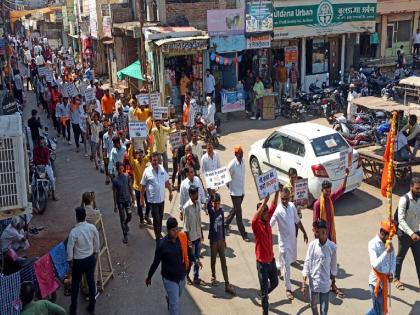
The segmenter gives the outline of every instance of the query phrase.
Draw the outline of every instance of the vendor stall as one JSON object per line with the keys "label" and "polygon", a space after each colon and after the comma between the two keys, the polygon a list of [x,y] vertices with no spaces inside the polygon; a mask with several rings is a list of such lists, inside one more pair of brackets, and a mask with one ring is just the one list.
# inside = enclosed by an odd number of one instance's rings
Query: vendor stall
{"label": "vendor stall", "polygon": [[413,97],[413,99],[419,103],[420,103],[420,77],[411,76],[403,79],[399,81],[399,85],[398,88],[401,89],[404,94],[404,103],[406,106],[407,102],[407,97]]}
{"label": "vendor stall", "polygon": [[402,111],[406,115],[414,114],[420,117],[420,106],[416,104],[412,103],[405,105],[395,101],[385,100],[379,97],[370,96],[368,97],[364,97],[356,98],[352,101],[354,105],[359,106],[363,109],[367,111],[386,111],[384,112]]}

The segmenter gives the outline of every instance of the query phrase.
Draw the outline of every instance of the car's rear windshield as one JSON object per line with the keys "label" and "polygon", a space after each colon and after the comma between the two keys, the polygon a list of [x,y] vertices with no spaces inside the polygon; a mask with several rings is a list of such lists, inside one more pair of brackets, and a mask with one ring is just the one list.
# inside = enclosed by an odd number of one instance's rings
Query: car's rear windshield
{"label": "car's rear windshield", "polygon": [[313,139],[311,142],[316,156],[323,156],[335,153],[342,151],[347,151],[349,147],[343,138],[337,133],[332,134]]}

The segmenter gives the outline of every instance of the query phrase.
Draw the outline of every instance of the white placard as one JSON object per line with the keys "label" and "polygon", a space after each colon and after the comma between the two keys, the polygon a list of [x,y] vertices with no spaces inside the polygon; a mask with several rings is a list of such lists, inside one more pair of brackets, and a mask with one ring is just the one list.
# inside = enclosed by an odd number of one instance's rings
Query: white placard
{"label": "white placard", "polygon": [[344,152],[340,152],[339,159],[339,168],[340,172],[344,172],[346,168],[346,161],[348,154],[348,152],[346,151],[342,151]]}
{"label": "white placard", "polygon": [[139,94],[136,95],[136,96],[138,103],[139,106],[148,106],[149,104],[149,94],[143,93]]}
{"label": "white placard", "polygon": [[169,139],[172,149],[176,150],[177,149],[181,146],[182,146],[182,135],[181,137],[182,132],[180,131],[176,131],[169,134]]}
{"label": "white placard", "polygon": [[299,179],[295,181],[294,186],[294,204],[297,206],[306,206],[308,203],[308,179]]}
{"label": "white placard", "polygon": [[268,195],[270,195],[275,192],[279,189],[279,184],[277,176],[277,173],[275,169],[272,169],[268,171],[256,177],[255,176],[255,181],[257,189],[257,190],[260,200],[263,199]]}
{"label": "white placard", "polygon": [[65,83],[65,87],[67,91],[68,96],[71,97],[75,97],[79,94],[78,93],[77,89],[74,83]]}
{"label": "white placard", "polygon": [[231,181],[231,177],[227,167],[221,167],[221,168],[208,172],[205,173],[205,178],[207,187],[213,189],[224,186]]}
{"label": "white placard", "polygon": [[90,102],[94,102],[96,99],[95,90],[92,88],[87,88],[84,90],[84,94],[85,100],[88,104]]}
{"label": "white placard", "polygon": [[158,120],[163,120],[168,119],[168,107],[157,107],[157,106],[152,109],[153,119]]}
{"label": "white placard", "polygon": [[68,67],[72,68],[76,65],[75,64],[73,57],[69,57],[69,58],[65,60],[65,66]]}
{"label": "white placard", "polygon": [[47,74],[45,74],[48,69],[44,66],[40,66],[42,67],[38,67],[38,75],[41,77],[45,76]]}
{"label": "white placard", "polygon": [[45,73],[45,77],[47,82],[52,83],[53,81],[53,74],[52,70],[48,69],[46,69]]}
{"label": "white placard", "polygon": [[145,122],[129,122],[129,134],[130,138],[140,138],[144,139],[147,138],[148,134],[147,130],[147,126]]}
{"label": "white placard", "polygon": [[151,109],[153,110],[154,107],[160,107],[161,105],[160,97],[160,93],[158,92],[152,92],[154,93],[150,93],[150,101]]}

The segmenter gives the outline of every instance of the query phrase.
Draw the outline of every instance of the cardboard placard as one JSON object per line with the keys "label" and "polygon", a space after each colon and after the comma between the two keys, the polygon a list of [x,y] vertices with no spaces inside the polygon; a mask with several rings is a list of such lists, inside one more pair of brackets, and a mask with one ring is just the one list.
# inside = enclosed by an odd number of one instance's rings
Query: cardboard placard
{"label": "cardboard placard", "polygon": [[154,93],[150,93],[150,105],[153,111],[154,106],[155,107],[159,107],[161,106],[160,93],[161,92],[152,92]]}
{"label": "cardboard placard", "polygon": [[275,192],[279,189],[279,183],[276,170],[274,168],[270,170],[256,177],[255,176],[255,181],[259,198],[260,200],[265,198],[268,195],[270,195]]}
{"label": "cardboard placard", "polygon": [[149,104],[149,94],[143,93],[139,93],[141,94],[137,94],[136,97],[137,101],[139,106],[148,106]]}
{"label": "cardboard placard", "polygon": [[65,83],[65,87],[67,91],[68,96],[71,97],[75,97],[79,94],[78,93],[77,89],[74,83]]}
{"label": "cardboard placard", "polygon": [[139,138],[143,139],[147,138],[148,135],[147,126],[145,122],[129,122],[129,134],[130,138]]}
{"label": "cardboard placard", "polygon": [[144,143],[144,138],[137,137],[133,137],[132,139],[131,137],[131,142],[133,146],[134,151],[135,150],[139,150],[140,149],[144,150],[143,141]]}
{"label": "cardboard placard", "polygon": [[70,58],[66,58],[65,62],[65,66],[71,68],[72,68],[76,65],[75,64],[73,57],[68,57]]}
{"label": "cardboard placard", "polygon": [[308,203],[309,192],[308,187],[308,179],[299,179],[295,181],[294,186],[294,204],[297,206],[306,206]]}
{"label": "cardboard placard", "polygon": [[176,131],[169,134],[169,139],[172,149],[176,150],[177,149],[181,146],[182,146],[182,135],[181,137],[182,132],[180,131]]}
{"label": "cardboard placard", "polygon": [[42,67],[38,67],[38,75],[41,77],[46,76],[46,72],[48,69],[44,66],[40,66]]}
{"label": "cardboard placard", "polygon": [[231,181],[231,177],[227,167],[221,167],[221,168],[208,172],[205,173],[205,178],[207,187],[213,189],[224,186]]}
{"label": "cardboard placard", "polygon": [[168,107],[159,107],[157,106],[152,109],[153,119],[158,120],[163,120],[168,119]]}
{"label": "cardboard placard", "polygon": [[45,77],[47,82],[52,83],[53,81],[53,74],[52,70],[48,69],[46,69],[45,73]]}
{"label": "cardboard placard", "polygon": [[88,104],[90,102],[94,102],[96,99],[95,90],[92,88],[87,88],[84,90],[84,94],[85,100]]}

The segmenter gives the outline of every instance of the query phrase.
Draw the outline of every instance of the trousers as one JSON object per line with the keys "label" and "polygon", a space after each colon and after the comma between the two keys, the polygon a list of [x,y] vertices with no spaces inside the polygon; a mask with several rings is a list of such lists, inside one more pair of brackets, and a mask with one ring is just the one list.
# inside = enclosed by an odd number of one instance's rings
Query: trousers
{"label": "trousers", "polygon": [[[409,249],[411,248],[412,253],[414,258],[418,278],[420,281],[420,241],[414,242],[408,234],[402,233],[402,235],[398,235],[398,252],[396,258],[396,271],[394,277],[399,280],[402,268],[402,264]],[[420,236],[420,231],[415,233]]]}
{"label": "trousers", "polygon": [[233,207],[226,218],[225,225],[228,226],[230,225],[234,217],[236,216],[236,220],[238,228],[239,231],[242,237],[246,236],[246,233],[242,218],[242,205],[241,207],[244,197],[244,195],[240,196],[232,196],[231,194],[231,196]]}
{"label": "trousers", "polygon": [[132,218],[132,214],[130,205],[130,201],[125,201],[127,202],[118,202],[117,206],[119,212],[120,222],[122,230],[124,236],[127,236],[128,230],[128,224],[131,220]]}
{"label": "trousers", "polygon": [[179,315],[179,300],[182,294],[182,292],[185,286],[185,279],[179,282],[177,282],[171,281],[163,277],[162,276],[163,282],[163,284],[167,294],[169,307],[169,314],[172,315]]}
{"label": "trousers", "polygon": [[72,278],[71,300],[70,311],[71,314],[75,314],[77,307],[77,300],[79,291],[80,283],[82,279],[83,274],[85,274],[88,285],[89,291],[89,302],[88,311],[93,312],[95,308],[95,303],[96,287],[94,275],[95,271],[96,261],[95,255],[92,255],[83,259],[73,259]]}
{"label": "trousers", "polygon": [[210,246],[211,252],[211,267],[212,277],[216,279],[216,270],[215,270],[217,255],[219,255],[220,259],[223,276],[225,283],[227,284],[229,283],[227,266],[226,262],[225,249],[225,242],[222,240],[217,240],[219,241],[211,242]]}
{"label": "trousers", "polygon": [[383,315],[383,311],[382,292],[382,288],[380,288],[378,293],[378,297],[375,296],[374,291],[374,285],[369,285],[372,303],[372,305],[373,305],[366,315]]}
{"label": "trousers", "polygon": [[136,201],[137,205],[138,214],[140,218],[140,220],[144,220],[144,219],[149,217],[150,213],[150,205],[147,200],[147,196],[146,192],[144,192],[145,204],[145,213],[144,215],[143,210],[140,204],[140,202],[141,192],[137,190],[134,190],[135,192]]}
{"label": "trousers", "polygon": [[[312,312],[313,315],[327,315],[328,311],[329,303],[329,292],[324,293],[311,291],[310,294],[310,304]],[[320,305],[320,312],[318,312],[318,302]]]}
{"label": "trousers", "polygon": [[153,225],[155,236],[157,245],[161,237],[162,228],[162,224],[164,209],[164,202],[160,202],[162,203],[150,203],[150,207],[153,219]]}
{"label": "trousers", "polygon": [[257,261],[257,266],[258,276],[260,284],[261,290],[262,302],[263,314],[268,315],[268,310],[269,306],[268,299],[268,294],[274,290],[278,285],[278,280],[276,266],[274,258],[271,263],[262,263]]}

